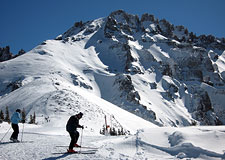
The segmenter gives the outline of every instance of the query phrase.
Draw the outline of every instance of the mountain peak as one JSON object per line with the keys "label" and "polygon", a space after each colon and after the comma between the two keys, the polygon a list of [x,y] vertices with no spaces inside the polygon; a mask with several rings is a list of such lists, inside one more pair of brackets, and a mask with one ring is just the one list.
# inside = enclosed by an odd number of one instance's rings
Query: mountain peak
{"label": "mountain peak", "polygon": [[144,14],[143,14],[141,18],[141,22],[147,21],[154,22],[155,20],[155,19],[154,15],[153,15],[146,13]]}
{"label": "mountain peak", "polygon": [[136,15],[129,14],[122,10],[119,10],[112,12],[108,17],[114,18],[117,22],[118,23],[123,23],[125,24],[130,22],[132,18],[133,19],[138,19],[138,16]]}

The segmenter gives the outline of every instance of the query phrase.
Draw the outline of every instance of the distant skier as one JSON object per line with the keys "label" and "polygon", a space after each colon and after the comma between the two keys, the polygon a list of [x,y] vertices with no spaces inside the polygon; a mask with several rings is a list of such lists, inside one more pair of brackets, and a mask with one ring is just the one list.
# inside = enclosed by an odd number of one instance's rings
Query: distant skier
{"label": "distant skier", "polygon": [[77,144],[77,143],[79,136],[79,131],[78,133],[77,128],[81,128],[84,129],[84,127],[79,124],[79,120],[82,118],[83,114],[82,112],[79,113],[70,117],[67,123],[66,128],[66,129],[69,133],[71,138],[71,142],[70,143],[68,152],[71,153],[77,152],[73,150],[73,147],[82,147]]}
{"label": "distant skier", "polygon": [[14,142],[19,142],[18,137],[19,132],[19,128],[18,124],[21,119],[21,115],[20,117],[21,110],[19,109],[17,109],[16,112],[15,111],[11,117],[11,122],[12,128],[14,131],[11,136],[10,140],[12,140]]}

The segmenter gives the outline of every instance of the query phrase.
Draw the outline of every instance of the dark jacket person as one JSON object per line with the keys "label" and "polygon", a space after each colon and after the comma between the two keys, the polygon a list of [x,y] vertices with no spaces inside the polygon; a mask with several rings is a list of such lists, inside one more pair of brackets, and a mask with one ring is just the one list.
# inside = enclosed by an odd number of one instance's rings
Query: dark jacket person
{"label": "dark jacket person", "polygon": [[79,136],[79,131],[78,133],[77,128],[82,128],[83,130],[83,125],[82,127],[79,123],[79,121],[82,117],[83,115],[84,114],[80,112],[79,114],[74,115],[70,117],[67,123],[66,128],[66,129],[69,133],[71,138],[71,142],[70,143],[68,152],[70,153],[74,153],[75,151],[73,149],[74,145],[76,147],[82,147],[76,144],[78,140]]}

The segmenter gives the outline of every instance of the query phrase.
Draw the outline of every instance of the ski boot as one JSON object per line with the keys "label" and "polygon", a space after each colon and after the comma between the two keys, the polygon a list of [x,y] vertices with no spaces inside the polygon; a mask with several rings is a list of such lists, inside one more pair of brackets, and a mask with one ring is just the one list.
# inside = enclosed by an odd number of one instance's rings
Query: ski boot
{"label": "ski boot", "polygon": [[68,149],[67,152],[70,153],[76,153],[76,151],[72,149]]}
{"label": "ski boot", "polygon": [[81,146],[77,144],[74,144],[74,147],[80,148]]}
{"label": "ski boot", "polygon": [[15,139],[11,140],[16,143],[21,142],[19,140]]}

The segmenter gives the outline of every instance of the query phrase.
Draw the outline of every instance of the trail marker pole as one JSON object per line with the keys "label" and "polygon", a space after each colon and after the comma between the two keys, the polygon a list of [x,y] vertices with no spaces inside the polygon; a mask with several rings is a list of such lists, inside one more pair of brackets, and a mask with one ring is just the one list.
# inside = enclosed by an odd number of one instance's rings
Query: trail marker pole
{"label": "trail marker pole", "polygon": [[80,146],[81,146],[80,149],[80,154],[81,152],[82,144],[83,132],[83,127],[82,129],[81,137]]}
{"label": "trail marker pole", "polygon": [[23,122],[23,127],[22,132],[21,141],[22,143],[23,138],[24,128],[24,124]]}

